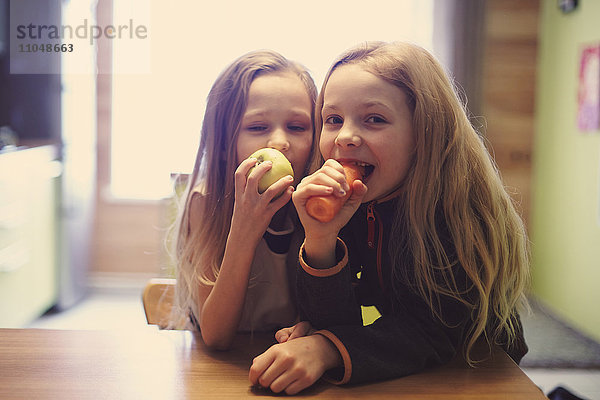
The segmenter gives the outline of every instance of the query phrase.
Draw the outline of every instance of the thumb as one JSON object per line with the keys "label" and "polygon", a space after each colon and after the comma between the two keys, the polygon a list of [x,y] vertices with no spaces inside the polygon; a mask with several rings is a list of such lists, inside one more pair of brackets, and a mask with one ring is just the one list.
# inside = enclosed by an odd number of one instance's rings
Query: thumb
{"label": "thumb", "polygon": [[367,187],[362,182],[357,180],[353,182],[352,190],[352,194],[344,204],[339,212],[345,216],[342,218],[350,219],[352,215],[356,212],[360,205],[367,192]]}
{"label": "thumb", "polygon": [[358,208],[358,207],[362,201],[368,190],[367,186],[359,180],[354,180],[352,187],[352,193],[346,203],[348,205],[353,207],[351,208]]}

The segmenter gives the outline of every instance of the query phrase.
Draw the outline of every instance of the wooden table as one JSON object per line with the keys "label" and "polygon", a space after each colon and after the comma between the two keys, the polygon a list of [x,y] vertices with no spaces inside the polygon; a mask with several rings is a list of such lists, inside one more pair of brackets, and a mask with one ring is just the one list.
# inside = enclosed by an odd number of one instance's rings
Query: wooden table
{"label": "wooden table", "polygon": [[[198,334],[185,331],[160,331],[150,328],[131,331],[81,331],[0,329],[0,399],[79,399],[237,399],[275,396],[267,390],[252,388],[248,380],[248,372],[252,358],[271,345],[271,340],[263,336],[240,336],[232,350],[228,352],[208,351]],[[478,400],[495,399],[526,400],[546,399],[542,393],[504,352],[495,349],[492,359],[475,369],[466,366],[458,359],[448,365],[411,376],[379,383],[341,387],[321,382],[300,393],[299,397],[316,397],[320,399],[469,399]]]}

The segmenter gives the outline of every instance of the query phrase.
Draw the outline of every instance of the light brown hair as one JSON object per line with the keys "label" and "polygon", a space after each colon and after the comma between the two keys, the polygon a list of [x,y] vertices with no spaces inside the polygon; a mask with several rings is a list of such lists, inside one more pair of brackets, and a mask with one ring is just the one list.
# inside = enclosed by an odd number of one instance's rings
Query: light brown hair
{"label": "light brown hair", "polygon": [[[472,325],[466,334],[465,350],[467,359],[472,365],[471,350],[480,336],[500,344],[513,344],[518,328],[518,310],[528,305],[524,294],[529,282],[529,246],[524,224],[502,182],[498,171],[484,143],[484,139],[470,123],[466,109],[451,81],[439,62],[425,49],[409,43],[368,42],[351,49],[339,57],[327,73],[316,105],[316,141],[320,137],[322,122],[321,113],[325,88],[332,73],[342,65],[355,64],[405,91],[412,114],[412,122],[416,146],[413,163],[399,191],[399,206],[395,212],[390,249],[394,278],[409,280],[418,294],[426,301],[435,315],[444,321],[440,304],[440,296],[449,296],[464,304],[471,312]],[[409,278],[402,272],[401,264],[409,258],[414,267]],[[316,154],[312,161],[312,170],[321,165],[322,159]],[[463,268],[468,282],[456,275],[456,268]]]}
{"label": "light brown hair", "polygon": [[[251,84],[259,76],[274,73],[291,73],[296,75],[304,84],[312,106],[312,119],[314,124],[314,106],[318,91],[308,70],[298,63],[291,61],[274,51],[262,50],[248,53],[233,61],[217,78],[208,95],[205,114],[202,125],[200,141],[192,174],[189,178],[181,200],[180,211],[174,228],[176,237],[174,253],[177,267],[176,315],[186,318],[191,310],[195,311],[197,298],[196,293],[199,284],[212,285],[218,274],[223,257],[233,211],[234,199],[234,173],[237,167],[236,160],[236,146],[242,118],[246,108]],[[200,200],[194,203],[199,205],[199,213],[203,222],[200,226],[190,226],[190,207],[193,196],[200,196]],[[180,320],[173,325],[182,325]]]}

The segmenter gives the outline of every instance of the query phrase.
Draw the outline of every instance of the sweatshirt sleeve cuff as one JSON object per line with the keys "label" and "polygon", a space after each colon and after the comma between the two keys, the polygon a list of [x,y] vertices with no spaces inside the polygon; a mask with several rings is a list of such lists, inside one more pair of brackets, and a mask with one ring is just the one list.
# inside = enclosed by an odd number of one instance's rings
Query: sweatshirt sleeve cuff
{"label": "sweatshirt sleeve cuff", "polygon": [[305,252],[304,250],[305,242],[303,242],[300,248],[299,255],[299,262],[303,270],[307,273],[313,276],[318,277],[327,277],[332,276],[336,274],[342,270],[346,265],[348,261],[348,253],[347,248],[344,242],[339,237],[337,238],[336,253],[336,259],[340,261],[335,265],[331,267],[322,269],[313,268],[308,265],[305,260]]}
{"label": "sweatshirt sleeve cuff", "polygon": [[352,364],[351,359],[349,353],[343,343],[331,332],[327,330],[319,330],[314,333],[321,335],[325,337],[332,342],[339,352],[342,358],[343,362],[343,375],[341,379],[333,379],[324,375],[324,379],[329,382],[338,385],[340,385],[348,383],[351,377],[352,371]]}

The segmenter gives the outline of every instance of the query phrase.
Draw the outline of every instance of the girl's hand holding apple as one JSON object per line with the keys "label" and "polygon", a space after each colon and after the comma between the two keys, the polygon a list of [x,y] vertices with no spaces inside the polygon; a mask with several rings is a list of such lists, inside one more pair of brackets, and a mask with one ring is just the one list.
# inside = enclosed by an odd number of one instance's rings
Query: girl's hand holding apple
{"label": "girl's hand holding apple", "polygon": [[[265,172],[259,179],[258,184],[258,189],[259,193],[263,193],[280,179],[289,175],[294,177],[294,172],[290,162],[283,153],[274,148],[261,148],[250,155],[249,159],[256,159],[256,166],[257,166],[264,162],[271,162],[272,167]],[[254,167],[250,169],[249,174],[253,171]]]}
{"label": "girl's hand holding apple", "polygon": [[274,162],[266,160],[259,163],[257,158],[251,156],[240,164],[236,170],[234,179],[235,183],[235,200],[230,232],[237,232],[242,237],[244,242],[257,243],[263,235],[276,212],[289,202],[293,189],[293,176],[287,173],[277,179],[270,186],[260,187],[262,179],[274,168]]}

